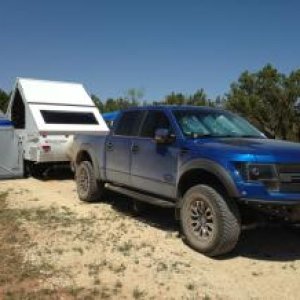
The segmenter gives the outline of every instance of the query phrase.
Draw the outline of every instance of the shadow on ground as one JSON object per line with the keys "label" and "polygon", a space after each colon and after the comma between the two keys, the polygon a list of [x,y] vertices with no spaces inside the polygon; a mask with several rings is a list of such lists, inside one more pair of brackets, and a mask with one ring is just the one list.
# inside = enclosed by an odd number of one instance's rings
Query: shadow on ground
{"label": "shadow on ground", "polygon": [[[291,261],[300,259],[300,226],[286,227],[272,224],[252,229],[243,230],[238,244],[234,251],[228,255],[218,258],[221,259],[232,259],[238,257],[245,257],[257,260],[284,261]],[[150,205],[146,205],[144,210],[140,213],[136,213],[133,208],[133,201],[127,197],[109,192],[107,192],[104,198],[105,198],[107,203],[111,204],[114,209],[124,214],[132,217],[139,221],[167,232],[180,232],[180,227],[174,216],[174,210],[170,209],[162,208]]]}
{"label": "shadow on ground", "polygon": [[[234,251],[228,255],[217,259],[232,259],[239,256],[246,257],[257,260],[284,261],[300,260],[300,226],[291,227],[275,226],[274,225],[259,227],[249,230],[243,230],[238,244]],[[174,209],[162,208],[146,204],[141,212],[136,212],[133,208],[133,200],[121,195],[107,191],[102,199],[120,213],[127,215],[139,221],[167,232],[178,232],[178,237],[180,237],[180,228],[179,224],[174,217]],[[54,169],[50,169],[44,178],[37,178],[43,180],[66,180],[73,179],[74,175],[69,168],[58,168]]]}
{"label": "shadow on ground", "polygon": [[69,166],[59,166],[55,167],[50,167],[40,174],[36,174],[32,175],[35,179],[42,180],[42,181],[57,180],[67,180],[74,179],[74,174],[71,170]]}
{"label": "shadow on ground", "polygon": [[260,227],[253,229],[243,231],[238,245],[233,254],[233,256],[241,256],[260,260],[281,261],[291,261],[300,259],[300,227],[298,226],[289,227],[270,225],[271,226]]}
{"label": "shadow on ground", "polygon": [[121,213],[134,218],[139,221],[154,227],[165,231],[174,232],[179,232],[179,226],[178,222],[174,219],[174,209],[167,208],[163,208],[148,204],[147,203],[137,202],[140,206],[140,211],[135,211],[134,206],[134,200],[122,195],[107,191],[104,197],[106,202],[112,205],[114,209]]}

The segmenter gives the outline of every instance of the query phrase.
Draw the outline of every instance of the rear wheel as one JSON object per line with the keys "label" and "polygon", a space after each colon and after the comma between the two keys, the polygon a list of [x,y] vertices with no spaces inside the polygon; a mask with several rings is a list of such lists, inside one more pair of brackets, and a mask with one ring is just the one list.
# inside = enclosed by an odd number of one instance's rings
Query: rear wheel
{"label": "rear wheel", "polygon": [[76,169],[76,176],[77,192],[80,199],[81,200],[87,202],[94,202],[100,199],[104,189],[104,185],[102,182],[98,182],[95,176],[92,164],[88,161],[82,161]]}
{"label": "rear wheel", "polygon": [[205,185],[198,185],[189,189],[184,196],[183,202],[180,213],[181,226],[184,237],[187,243],[196,250],[208,256],[216,256],[230,252],[236,245],[238,241],[241,229],[239,213],[235,204],[227,202],[216,190],[209,186]]}

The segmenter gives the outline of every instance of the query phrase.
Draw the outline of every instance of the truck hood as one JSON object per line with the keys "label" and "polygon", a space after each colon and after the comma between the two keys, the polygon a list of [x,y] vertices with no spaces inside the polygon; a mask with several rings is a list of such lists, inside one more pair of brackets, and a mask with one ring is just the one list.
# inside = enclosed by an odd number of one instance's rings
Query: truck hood
{"label": "truck hood", "polygon": [[296,143],[283,141],[279,140],[265,139],[241,138],[204,138],[202,139],[188,140],[188,146],[192,151],[201,152],[202,155],[213,157],[218,157],[223,156],[232,158],[234,157],[239,159],[237,160],[248,160],[250,155],[255,160],[259,162],[272,162],[277,163],[292,162],[290,163],[300,162],[300,144]]}

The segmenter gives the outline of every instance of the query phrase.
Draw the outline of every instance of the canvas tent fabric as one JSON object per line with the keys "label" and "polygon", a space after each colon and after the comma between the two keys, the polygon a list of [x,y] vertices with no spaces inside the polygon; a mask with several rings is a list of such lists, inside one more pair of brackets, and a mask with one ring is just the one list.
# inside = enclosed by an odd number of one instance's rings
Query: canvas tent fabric
{"label": "canvas tent fabric", "polygon": [[21,177],[23,174],[23,168],[22,151],[19,142],[18,138],[15,133],[11,122],[2,114],[0,114],[0,179],[9,178]]}
{"label": "canvas tent fabric", "polygon": [[0,126],[1,128],[6,127],[10,127],[12,126],[12,122],[6,118],[6,116],[4,114],[0,113]]}
{"label": "canvas tent fabric", "polygon": [[121,111],[112,111],[114,112],[103,113],[102,115],[105,121],[115,121],[117,118],[120,112]]}

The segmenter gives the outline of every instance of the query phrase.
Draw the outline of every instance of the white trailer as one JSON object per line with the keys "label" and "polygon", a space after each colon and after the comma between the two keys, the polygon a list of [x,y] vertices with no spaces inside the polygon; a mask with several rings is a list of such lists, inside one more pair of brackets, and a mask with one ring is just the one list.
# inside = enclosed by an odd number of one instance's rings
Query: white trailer
{"label": "white trailer", "polygon": [[69,163],[69,158],[67,154],[68,148],[72,142],[73,134],[90,134],[97,135],[106,134],[109,130],[101,115],[82,84],[74,83],[18,78],[13,91],[8,108],[7,116],[14,126],[15,132],[22,146],[25,165],[25,170],[30,171],[35,170],[41,172],[51,164]]}

